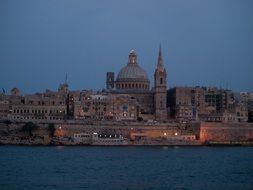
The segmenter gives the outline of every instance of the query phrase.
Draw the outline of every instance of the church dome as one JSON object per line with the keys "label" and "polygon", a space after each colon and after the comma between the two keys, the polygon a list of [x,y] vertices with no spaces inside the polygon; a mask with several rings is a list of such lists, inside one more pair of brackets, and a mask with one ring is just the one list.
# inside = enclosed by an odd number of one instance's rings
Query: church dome
{"label": "church dome", "polygon": [[117,80],[128,79],[134,79],[140,81],[146,80],[147,82],[148,78],[146,73],[139,65],[135,64],[128,64],[128,65],[122,68],[119,73],[117,77]]}
{"label": "church dome", "polygon": [[129,55],[129,61],[127,65],[121,69],[117,76],[116,81],[116,88],[121,89],[149,89],[149,80],[147,75],[145,71],[138,65],[137,60],[137,56],[134,50],[132,50]]}
{"label": "church dome", "polygon": [[133,49],[130,53],[129,58],[129,62],[126,66],[121,69],[117,77],[117,80],[127,80],[134,81],[132,80],[141,81],[149,81],[149,80],[146,73],[137,63],[137,57],[134,50]]}

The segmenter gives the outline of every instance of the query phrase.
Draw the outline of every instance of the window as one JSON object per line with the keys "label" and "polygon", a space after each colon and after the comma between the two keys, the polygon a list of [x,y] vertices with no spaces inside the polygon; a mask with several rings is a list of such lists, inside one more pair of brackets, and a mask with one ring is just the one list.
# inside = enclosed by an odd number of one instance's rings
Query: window
{"label": "window", "polygon": [[163,84],[163,78],[160,78],[160,84]]}

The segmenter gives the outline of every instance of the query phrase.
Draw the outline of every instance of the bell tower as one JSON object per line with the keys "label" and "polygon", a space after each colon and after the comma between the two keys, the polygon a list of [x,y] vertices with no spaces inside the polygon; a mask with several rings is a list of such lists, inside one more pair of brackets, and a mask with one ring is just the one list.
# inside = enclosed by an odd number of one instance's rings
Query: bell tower
{"label": "bell tower", "polygon": [[154,74],[154,78],[155,90],[154,95],[155,113],[155,119],[158,121],[163,121],[167,120],[167,74],[163,64],[162,50],[160,44],[159,52],[158,61],[156,69]]}

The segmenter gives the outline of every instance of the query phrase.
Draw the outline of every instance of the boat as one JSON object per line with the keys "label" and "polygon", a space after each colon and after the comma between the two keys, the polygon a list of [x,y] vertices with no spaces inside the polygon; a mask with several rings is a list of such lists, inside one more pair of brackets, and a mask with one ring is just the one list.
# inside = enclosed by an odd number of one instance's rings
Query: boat
{"label": "boat", "polygon": [[96,133],[94,133],[93,132],[92,137],[91,145],[100,146],[123,146],[128,145],[128,141],[127,139],[122,136],[124,135],[112,134],[104,134],[104,135]]}
{"label": "boat", "polygon": [[75,133],[73,136],[73,138],[74,144],[83,145],[90,145],[91,143],[91,134],[87,133]]}

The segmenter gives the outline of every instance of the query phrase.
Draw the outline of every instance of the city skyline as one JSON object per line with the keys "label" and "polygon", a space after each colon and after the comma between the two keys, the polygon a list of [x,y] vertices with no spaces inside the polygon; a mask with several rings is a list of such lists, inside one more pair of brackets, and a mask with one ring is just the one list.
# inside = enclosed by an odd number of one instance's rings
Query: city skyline
{"label": "city skyline", "polygon": [[32,93],[49,89],[57,89],[58,85],[64,81],[67,72],[70,90],[85,89],[99,90],[105,88],[106,71],[111,71],[117,74],[123,66],[127,65],[127,56],[131,49],[136,49],[139,65],[145,69],[153,87],[153,74],[157,63],[159,44],[162,43],[164,63],[168,74],[167,83],[169,88],[176,86],[213,86],[227,88],[237,91],[252,91],[253,50],[252,21],[253,14],[251,10],[253,3],[249,1],[221,1],[172,1],[164,2],[160,1],[120,2],[109,1],[105,3],[90,2],[46,1],[42,2],[36,1],[0,1],[1,9],[0,23],[4,26],[0,33],[0,58],[1,68],[0,75],[1,87],[8,91],[17,86],[24,93]]}

